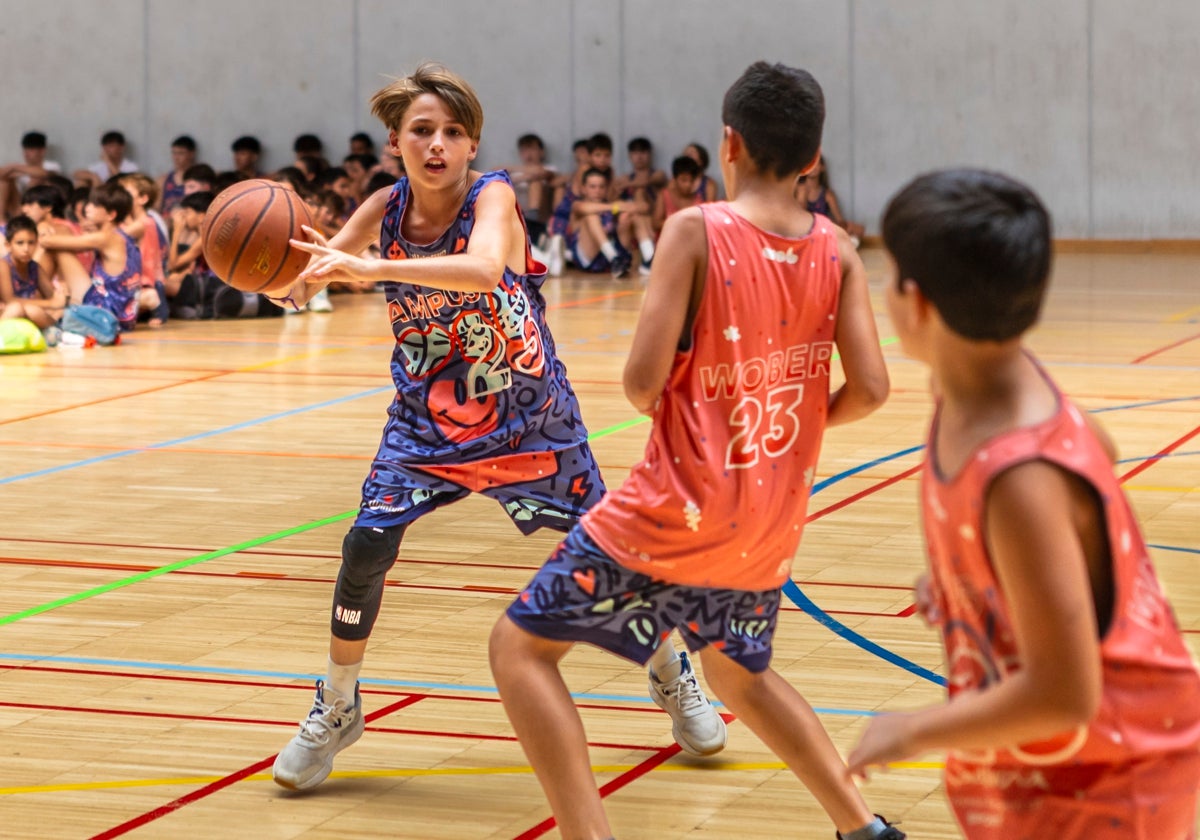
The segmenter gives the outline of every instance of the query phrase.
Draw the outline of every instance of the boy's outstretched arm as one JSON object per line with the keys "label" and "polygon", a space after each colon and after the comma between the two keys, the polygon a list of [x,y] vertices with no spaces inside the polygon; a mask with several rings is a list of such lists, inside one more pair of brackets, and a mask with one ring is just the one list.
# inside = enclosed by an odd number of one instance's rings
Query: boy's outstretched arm
{"label": "boy's outstretched arm", "polygon": [[[490,291],[500,283],[513,245],[516,201],[515,193],[507,184],[496,182],[484,186],[475,202],[475,222],[465,252],[416,260],[365,259],[357,256],[374,239],[361,232],[342,238],[358,215],[358,210],[341,232],[327,243],[293,241],[293,245],[312,254],[314,258],[301,275],[301,281],[309,284],[309,296],[332,280],[365,280],[375,282],[404,282],[449,290],[475,292]],[[381,202],[371,214],[377,232],[388,193],[384,190],[370,197],[359,210],[367,210],[378,198]],[[343,247],[357,247],[354,253],[343,252]]]}
{"label": "boy's outstretched arm", "polygon": [[831,395],[826,425],[832,426],[853,421],[871,413],[886,400],[889,389],[889,378],[880,347],[866,279],[866,269],[844,229],[835,228],[843,274],[835,334],[835,340],[846,382]]}
{"label": "boy's outstretched arm", "polygon": [[914,712],[886,715],[872,721],[848,761],[850,771],[864,776],[867,769],[936,749],[985,749],[1028,743],[1061,734],[1090,721],[1099,707],[1102,683],[1098,630],[1087,563],[1073,513],[1077,503],[1088,491],[1061,469],[1046,462],[1034,461],[1015,466],[995,479],[985,500],[985,523],[988,552],[1010,614],[1022,668],[979,691],[964,692],[946,704]]}
{"label": "boy's outstretched arm", "polygon": [[666,384],[676,352],[698,306],[707,264],[707,241],[702,214],[698,208],[690,208],[671,216],[665,223],[656,251],[656,255],[623,377],[626,396],[639,412],[647,415],[652,412]]}

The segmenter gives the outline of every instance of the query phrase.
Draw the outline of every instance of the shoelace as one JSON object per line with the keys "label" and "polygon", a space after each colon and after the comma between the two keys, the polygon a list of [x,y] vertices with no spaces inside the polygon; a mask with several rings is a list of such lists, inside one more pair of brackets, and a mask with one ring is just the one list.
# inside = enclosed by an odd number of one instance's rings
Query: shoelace
{"label": "shoelace", "polygon": [[305,740],[323,746],[328,743],[334,729],[340,728],[349,716],[349,709],[340,709],[335,705],[328,704],[324,701],[322,693],[318,693],[312,709],[309,714],[300,724],[300,737]]}
{"label": "shoelace", "polygon": [[682,674],[675,680],[661,687],[663,695],[674,700],[679,709],[685,714],[696,712],[701,710],[708,705],[707,699],[696,681],[694,674],[690,673]]}

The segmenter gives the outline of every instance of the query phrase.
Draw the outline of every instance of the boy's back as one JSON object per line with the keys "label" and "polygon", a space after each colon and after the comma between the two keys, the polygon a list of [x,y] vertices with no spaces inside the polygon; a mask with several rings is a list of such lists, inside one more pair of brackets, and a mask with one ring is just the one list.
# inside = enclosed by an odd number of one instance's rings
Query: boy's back
{"label": "boy's back", "polygon": [[699,586],[758,590],[778,587],[785,581],[799,538],[824,426],[842,276],[837,235],[829,221],[795,210],[774,227],[812,226],[809,234],[799,238],[784,237],[757,227],[725,203],[713,203],[688,212],[703,219],[706,248],[703,286],[685,350],[677,356],[658,406],[645,460],[582,521],[586,530],[603,549],[624,566],[669,580]]}

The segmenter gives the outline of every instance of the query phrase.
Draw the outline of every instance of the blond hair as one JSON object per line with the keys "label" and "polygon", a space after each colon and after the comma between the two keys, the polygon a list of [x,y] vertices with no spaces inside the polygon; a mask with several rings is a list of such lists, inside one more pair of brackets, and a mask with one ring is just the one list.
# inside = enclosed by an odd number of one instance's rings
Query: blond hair
{"label": "blond hair", "polygon": [[157,182],[142,172],[124,174],[119,177],[119,183],[123,186],[131,186],[137,190],[138,194],[147,198],[147,206],[151,207],[157,202],[159,192]]}
{"label": "blond hair", "polygon": [[433,94],[443,101],[456,121],[460,123],[473,141],[478,142],[482,133],[483,119],[482,105],[472,87],[461,77],[439,64],[425,61],[411,75],[394,81],[374,94],[370,101],[372,114],[381,120],[389,130],[398,130],[405,114],[415,98],[423,94]]}

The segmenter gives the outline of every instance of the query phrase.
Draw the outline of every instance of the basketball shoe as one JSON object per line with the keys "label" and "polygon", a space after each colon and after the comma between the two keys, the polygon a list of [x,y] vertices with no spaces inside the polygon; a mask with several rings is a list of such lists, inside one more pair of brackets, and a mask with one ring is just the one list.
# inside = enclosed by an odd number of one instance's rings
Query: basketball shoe
{"label": "basketball shoe", "polygon": [[649,693],[652,700],[672,717],[673,723],[672,732],[674,739],[685,752],[697,756],[705,756],[717,753],[725,747],[727,738],[726,725],[700,687],[686,653],[680,652],[681,670],[679,676],[670,681],[660,681],[651,668],[649,675]]}
{"label": "basketball shoe", "polygon": [[[907,835],[880,815],[875,815],[885,826],[881,833],[875,835],[874,840],[906,840]],[[836,840],[842,840],[843,836],[841,833],[835,832]]]}
{"label": "basketball shoe", "polygon": [[316,786],[326,779],[332,770],[334,755],[361,738],[365,726],[357,683],[353,704],[344,696],[325,686],[324,681],[317,680],[314,704],[306,719],[301,722],[299,731],[277,756],[272,769],[273,780],[283,787],[295,790],[305,790]]}

